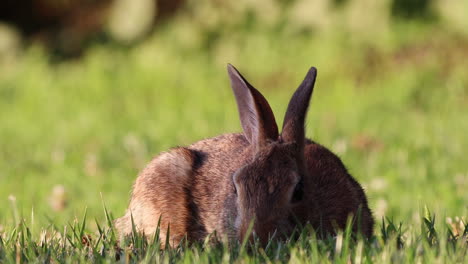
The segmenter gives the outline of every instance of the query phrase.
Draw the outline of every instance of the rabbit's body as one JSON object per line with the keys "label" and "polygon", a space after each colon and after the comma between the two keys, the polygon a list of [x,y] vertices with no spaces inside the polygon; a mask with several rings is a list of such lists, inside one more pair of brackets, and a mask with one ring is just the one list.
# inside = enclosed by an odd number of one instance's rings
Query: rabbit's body
{"label": "rabbit's body", "polygon": [[232,180],[230,176],[246,159],[245,153],[249,151],[249,144],[241,134],[226,134],[213,138],[205,139],[195,143],[188,147],[178,147],[165,152],[154,158],[138,177],[134,186],[132,197],[129,208],[125,216],[116,221],[116,228],[125,235],[132,231],[131,216],[138,229],[146,234],[152,234],[156,229],[160,218],[160,237],[163,242],[166,236],[167,226],[170,222],[171,244],[176,243],[186,235],[189,240],[198,240],[215,231],[222,232],[228,232],[227,223],[223,215],[227,213],[224,208],[227,199],[232,193]]}
{"label": "rabbit's body", "polygon": [[[298,133],[302,140],[291,140],[291,131],[284,127],[282,135],[275,134],[276,123],[265,129],[266,139],[261,145],[252,135],[263,131],[245,122],[253,122],[245,118],[240,110],[245,134],[226,134],[216,137],[199,141],[187,147],[178,147],[156,156],[141,173],[135,183],[130,204],[126,215],[116,220],[116,227],[123,235],[132,232],[132,220],[138,231],[148,234],[153,234],[160,223],[160,238],[164,243],[169,225],[170,243],[173,247],[184,237],[191,241],[204,239],[207,235],[216,232],[219,236],[234,239],[243,237],[251,220],[255,220],[253,230],[263,242],[276,231],[287,236],[295,226],[308,222],[321,233],[332,234],[338,229],[343,229],[350,215],[358,216],[353,228],[368,237],[372,235],[373,221],[364,192],[360,186],[349,174],[339,158],[326,148],[303,137],[303,133]],[[254,102],[261,115],[257,120],[262,118],[270,122],[272,117],[271,110],[261,109],[265,107],[264,97],[257,98],[254,90]],[[236,94],[238,105],[240,100]]]}

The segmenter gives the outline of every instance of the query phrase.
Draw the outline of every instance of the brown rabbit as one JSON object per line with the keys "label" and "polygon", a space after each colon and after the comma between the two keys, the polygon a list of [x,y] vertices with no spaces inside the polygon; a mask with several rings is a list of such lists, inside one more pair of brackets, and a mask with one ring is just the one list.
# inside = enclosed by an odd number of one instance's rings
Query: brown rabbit
{"label": "brown rabbit", "polygon": [[201,240],[214,231],[219,235],[232,239],[243,240],[250,224],[253,220],[253,233],[265,244],[273,233],[286,238],[298,224],[310,223],[321,234],[334,234],[336,230],[344,228],[349,216],[354,216],[353,230],[369,238],[372,234],[374,222],[362,188],[347,171],[340,159],[325,147],[305,138],[305,119],[316,76],[316,69],[312,67],[290,101],[280,135],[271,109],[265,98],[252,86],[243,77],[232,65],[228,65],[228,71],[238,108],[244,134],[224,134],[217,137],[199,141],[188,147],[177,147],[159,155],[141,172],[134,185],[131,201],[125,216],[116,220],[116,227],[123,236],[132,231],[132,220],[137,229],[147,235],[154,234],[160,219],[160,238],[163,243],[169,231],[170,246],[176,246],[184,236],[190,241]]}

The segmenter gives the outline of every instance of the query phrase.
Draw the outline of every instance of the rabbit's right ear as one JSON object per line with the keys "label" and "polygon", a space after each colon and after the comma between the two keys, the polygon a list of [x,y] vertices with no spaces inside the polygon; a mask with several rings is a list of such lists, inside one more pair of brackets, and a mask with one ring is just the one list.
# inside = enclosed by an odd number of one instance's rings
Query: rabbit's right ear
{"label": "rabbit's right ear", "polygon": [[288,105],[283,124],[282,135],[282,139],[286,142],[294,142],[298,144],[299,148],[299,153],[303,153],[303,150],[305,142],[305,120],[310,100],[313,90],[317,74],[317,71],[315,67],[311,67],[302,83],[296,91],[290,101]]}
{"label": "rabbit's right ear", "polygon": [[238,107],[239,114],[245,137],[247,138],[251,145],[256,146],[257,150],[263,146],[269,141],[276,141],[278,138],[278,128],[272,111],[268,103],[258,90],[248,83],[243,76],[239,73],[235,67],[230,64],[228,64],[227,68]]}

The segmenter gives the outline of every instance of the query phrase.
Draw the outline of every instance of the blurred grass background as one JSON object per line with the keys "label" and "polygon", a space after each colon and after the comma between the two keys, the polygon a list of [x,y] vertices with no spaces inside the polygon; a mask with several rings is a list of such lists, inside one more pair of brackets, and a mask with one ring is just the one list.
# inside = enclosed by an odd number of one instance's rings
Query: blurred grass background
{"label": "blurred grass background", "polygon": [[33,218],[36,229],[52,224],[59,226],[81,216],[88,207],[88,219],[104,219],[101,196],[114,217],[122,215],[129,201],[131,186],[137,174],[154,155],[173,146],[186,145],[203,138],[240,130],[236,107],[225,69],[228,62],[234,64],[268,99],[280,124],[289,99],[310,66],[317,66],[319,74],[308,118],[307,136],[335,151],[365,189],[377,220],[384,216],[419,225],[419,213],[425,204],[441,218],[468,215],[468,167],[466,151],[468,147],[468,2],[461,0],[380,0],[306,0],[176,1],[178,5],[166,10],[161,4],[168,1],[130,0],[104,1],[107,5],[96,7],[96,1],[82,1],[85,11],[67,1],[41,0],[57,5],[55,20],[35,28],[28,21],[19,23],[4,8],[0,30],[0,231],[11,228],[20,217]]}

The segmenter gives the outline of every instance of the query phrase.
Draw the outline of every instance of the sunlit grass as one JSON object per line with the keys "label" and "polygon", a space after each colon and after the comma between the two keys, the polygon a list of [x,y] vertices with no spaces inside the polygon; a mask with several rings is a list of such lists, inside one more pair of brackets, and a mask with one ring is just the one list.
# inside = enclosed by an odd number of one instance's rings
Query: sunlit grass
{"label": "sunlit grass", "polygon": [[86,211],[81,220],[72,221],[62,228],[55,226],[44,227],[38,235],[34,235],[29,224],[23,220],[13,228],[0,235],[0,262],[73,262],[80,261],[105,262],[123,261],[127,263],[206,263],[241,263],[245,262],[262,263],[282,262],[303,263],[371,263],[410,263],[447,262],[462,263],[466,260],[468,237],[468,225],[465,220],[460,219],[447,225],[436,223],[437,218],[426,209],[419,229],[412,229],[401,222],[397,223],[389,219],[382,219],[374,236],[368,240],[353,237],[349,228],[332,237],[317,239],[314,231],[308,225],[297,233],[296,238],[283,241],[272,240],[264,247],[260,247],[258,241],[251,242],[241,241],[222,242],[210,239],[193,243],[183,240],[173,249],[159,239],[158,230],[154,236],[146,238],[134,230],[129,236],[118,238],[112,224],[112,218],[104,206],[104,213],[107,220],[102,224],[96,221],[97,232],[88,232]]}

